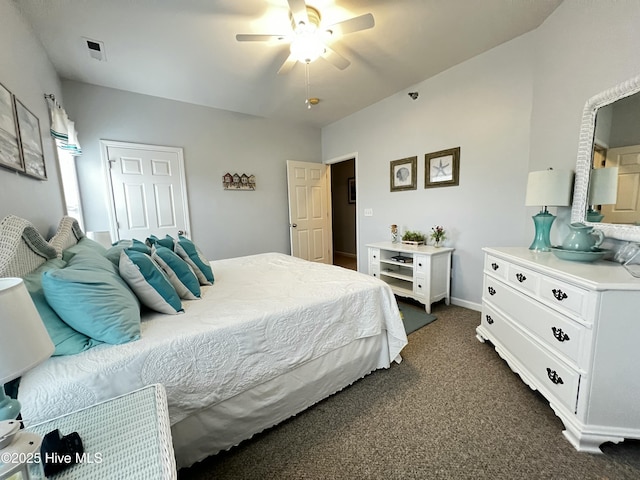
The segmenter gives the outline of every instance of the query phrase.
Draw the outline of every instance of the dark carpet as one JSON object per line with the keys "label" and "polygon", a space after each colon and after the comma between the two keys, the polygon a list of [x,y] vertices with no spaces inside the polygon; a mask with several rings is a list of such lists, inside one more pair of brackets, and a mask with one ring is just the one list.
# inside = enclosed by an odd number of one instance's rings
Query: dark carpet
{"label": "dark carpet", "polygon": [[406,333],[409,334],[425,326],[434,321],[437,317],[432,314],[427,314],[423,305],[419,303],[397,298],[397,302],[402,318]]}
{"label": "dark carpet", "polygon": [[438,320],[412,333],[403,352],[403,363],[373,373],[293,418],[235,447],[179,472],[179,480],[196,479],[385,479],[508,479],[635,480],[640,478],[640,442],[628,440],[618,445],[604,443],[602,455],[579,453],[566,441],[561,433],[563,426],[543,397],[528,388],[498,355],[489,343],[480,343],[475,336],[475,327],[480,323],[480,313],[463,308],[439,303],[432,309]]}

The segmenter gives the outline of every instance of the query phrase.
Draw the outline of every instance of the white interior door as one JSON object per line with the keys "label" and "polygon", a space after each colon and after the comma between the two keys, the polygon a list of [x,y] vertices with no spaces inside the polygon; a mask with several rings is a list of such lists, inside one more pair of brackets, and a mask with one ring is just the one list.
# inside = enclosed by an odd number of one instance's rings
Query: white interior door
{"label": "white interior door", "polygon": [[617,200],[615,205],[603,205],[601,213],[605,215],[603,221],[608,223],[627,224],[631,224],[636,225],[640,223],[640,145],[624,147],[608,149],[606,157],[606,167],[618,167],[618,183]]}
{"label": "white interior door", "polygon": [[291,252],[293,256],[320,263],[332,263],[332,254],[330,214],[330,192],[329,169],[325,164],[307,162],[287,161],[287,170],[290,230]]}
{"label": "white interior door", "polygon": [[162,238],[167,234],[175,238],[180,233],[188,237],[190,230],[186,187],[182,149],[178,148],[107,141],[102,141],[103,155],[108,168],[112,201],[112,236],[115,240],[136,238],[143,241],[152,234]]}

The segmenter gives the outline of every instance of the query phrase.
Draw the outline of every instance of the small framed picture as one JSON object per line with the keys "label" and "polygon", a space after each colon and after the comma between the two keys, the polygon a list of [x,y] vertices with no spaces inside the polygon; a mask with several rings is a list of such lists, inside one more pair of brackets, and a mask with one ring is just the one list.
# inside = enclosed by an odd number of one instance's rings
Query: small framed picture
{"label": "small framed picture", "polygon": [[459,185],[459,175],[460,147],[425,154],[425,188],[451,186]]}
{"label": "small framed picture", "polygon": [[348,203],[351,204],[355,204],[356,202],[356,188],[355,177],[349,177],[348,180]]}
{"label": "small framed picture", "polygon": [[14,95],[0,83],[0,166],[6,167],[17,171],[24,172],[24,166],[20,152],[20,146],[15,111]]}
{"label": "small framed picture", "polygon": [[38,118],[25,107],[19,100],[15,99],[16,112],[23,164],[24,164],[24,172],[28,175],[43,180],[47,180],[45,161],[43,153],[42,140]]}
{"label": "small framed picture", "polygon": [[413,190],[417,189],[417,181],[416,177],[417,173],[417,156],[415,156],[389,162],[390,164],[390,191],[392,192],[396,191]]}

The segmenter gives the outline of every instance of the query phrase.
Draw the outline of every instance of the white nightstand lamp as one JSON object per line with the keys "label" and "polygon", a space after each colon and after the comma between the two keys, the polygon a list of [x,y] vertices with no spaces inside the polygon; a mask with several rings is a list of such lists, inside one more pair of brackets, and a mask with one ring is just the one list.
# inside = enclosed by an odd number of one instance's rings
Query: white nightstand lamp
{"label": "white nightstand lamp", "polygon": [[532,217],[535,228],[535,237],[529,249],[536,251],[551,251],[550,230],[556,216],[548,212],[547,206],[569,206],[574,174],[571,170],[550,170],[530,172],[528,177],[525,206],[540,206],[541,210],[538,214]]}
{"label": "white nightstand lamp", "polygon": [[0,420],[16,419],[20,410],[19,402],[10,398],[5,395],[4,384],[19,377],[51,356],[54,351],[54,346],[22,279],[18,278],[0,278],[0,387]]}
{"label": "white nightstand lamp", "polygon": [[618,171],[618,167],[610,167],[606,168],[592,169],[589,183],[588,202],[589,207],[586,214],[586,220],[592,222],[600,222],[605,216],[595,208],[601,205],[611,205],[617,203]]}
{"label": "white nightstand lamp", "polygon": [[22,279],[18,278],[0,278],[0,453],[0,479],[9,478],[20,472],[23,479],[30,479],[26,461],[39,449],[41,439],[38,435],[20,430],[20,422],[15,420],[20,412],[20,402],[5,396],[4,384],[18,377],[50,357],[54,350],[54,346]]}

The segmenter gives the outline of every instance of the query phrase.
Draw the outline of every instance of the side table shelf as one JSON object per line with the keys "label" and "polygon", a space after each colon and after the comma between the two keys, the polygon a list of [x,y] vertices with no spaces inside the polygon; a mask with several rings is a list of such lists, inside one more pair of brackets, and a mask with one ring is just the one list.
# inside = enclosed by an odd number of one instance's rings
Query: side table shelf
{"label": "side table shelf", "polygon": [[[177,479],[177,474],[165,391],[163,385],[152,385],[69,414],[29,427],[25,430],[43,435],[58,428],[63,436],[77,431],[82,440],[85,454],[82,462],[68,468],[56,475],[56,480],[69,479],[105,479],[128,478],[156,480],[161,479]],[[34,479],[44,478],[40,468],[31,468],[31,474]]]}
{"label": "side table shelf", "polygon": [[390,242],[380,242],[367,245],[369,274],[379,278],[389,284],[393,292],[398,296],[411,298],[424,304],[427,313],[431,313],[431,303],[444,299],[447,305],[450,303],[450,280],[452,248],[421,245],[417,246]]}

